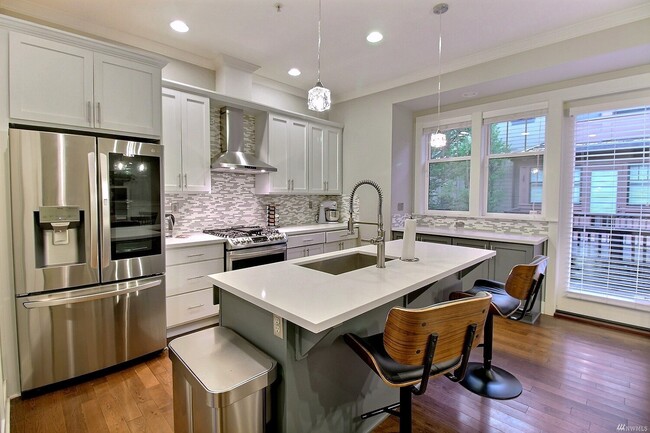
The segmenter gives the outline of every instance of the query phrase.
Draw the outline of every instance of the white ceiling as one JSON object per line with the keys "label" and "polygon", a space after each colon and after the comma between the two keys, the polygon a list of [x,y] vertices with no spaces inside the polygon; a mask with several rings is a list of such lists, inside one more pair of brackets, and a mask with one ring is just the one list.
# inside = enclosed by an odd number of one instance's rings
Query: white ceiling
{"label": "white ceiling", "polygon": [[[221,52],[259,66],[256,74],[303,90],[309,89],[316,82],[316,63],[318,0],[0,0],[0,11],[28,16],[64,27],[152,50],[212,69],[216,58]],[[322,54],[321,81],[340,100],[437,75],[437,43],[439,18],[431,12],[437,1],[407,0],[322,0]],[[516,53],[650,16],[650,2],[646,0],[448,0],[449,11],[442,16],[443,42],[443,69],[447,71]],[[183,19],[191,30],[184,34],[173,32],[168,25],[173,19]],[[385,34],[382,43],[372,45],[365,41],[366,34],[374,29]],[[286,73],[293,66],[303,71],[300,77],[291,77]],[[279,13],[275,7],[279,2],[282,6]]]}

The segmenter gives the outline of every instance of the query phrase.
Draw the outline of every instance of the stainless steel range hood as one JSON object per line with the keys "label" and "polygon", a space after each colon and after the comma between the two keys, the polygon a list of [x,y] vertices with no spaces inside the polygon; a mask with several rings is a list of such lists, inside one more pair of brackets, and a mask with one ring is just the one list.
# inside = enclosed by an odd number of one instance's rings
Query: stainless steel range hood
{"label": "stainless steel range hood", "polygon": [[252,174],[268,172],[276,172],[277,169],[260,160],[253,155],[244,152],[244,135],[243,110],[231,107],[223,107],[220,112],[221,126],[221,140],[224,151],[213,159],[211,163],[212,170],[217,171],[240,173],[248,173]]}

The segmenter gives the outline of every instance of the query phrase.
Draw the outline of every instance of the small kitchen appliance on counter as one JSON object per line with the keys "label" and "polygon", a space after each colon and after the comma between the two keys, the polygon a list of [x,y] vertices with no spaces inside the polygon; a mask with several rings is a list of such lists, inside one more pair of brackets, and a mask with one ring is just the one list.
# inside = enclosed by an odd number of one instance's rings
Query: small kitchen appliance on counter
{"label": "small kitchen appliance on counter", "polygon": [[318,224],[331,223],[338,223],[339,217],[338,205],[336,201],[323,201],[320,205]]}

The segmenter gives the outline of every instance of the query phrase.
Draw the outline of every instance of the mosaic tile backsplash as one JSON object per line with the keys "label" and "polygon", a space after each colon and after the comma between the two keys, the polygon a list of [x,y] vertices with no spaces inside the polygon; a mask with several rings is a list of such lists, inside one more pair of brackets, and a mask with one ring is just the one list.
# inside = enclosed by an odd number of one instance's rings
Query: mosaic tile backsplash
{"label": "mosaic tile backsplash", "polygon": [[494,219],[486,218],[452,217],[435,216],[399,213],[392,216],[392,227],[404,227],[404,220],[408,218],[416,218],[418,226],[441,228],[454,228],[457,222],[464,224],[464,228],[469,229],[500,233],[511,233],[529,235],[548,235],[548,222],[542,221]]}
{"label": "mosaic tile backsplash", "polygon": [[[236,225],[266,225],[266,205],[276,205],[277,222],[279,226],[314,224],[317,220],[320,202],[324,200],[333,200],[338,202],[342,221],[347,220],[349,196],[295,195],[263,196],[255,195],[255,175],[217,172],[212,172],[212,193],[193,194],[167,193],[165,199],[165,212],[173,212],[176,219],[175,233],[181,234],[201,231],[210,228],[221,228]],[[211,107],[210,130],[211,158],[221,152],[220,118],[218,107]],[[244,114],[244,144],[246,152],[255,153],[255,117]]]}

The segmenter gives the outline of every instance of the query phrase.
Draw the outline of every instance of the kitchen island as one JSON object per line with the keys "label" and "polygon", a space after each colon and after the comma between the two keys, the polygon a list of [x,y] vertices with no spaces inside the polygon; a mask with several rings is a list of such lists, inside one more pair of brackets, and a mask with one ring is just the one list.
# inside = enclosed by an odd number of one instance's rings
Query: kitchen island
{"label": "kitchen island", "polygon": [[375,246],[367,246],[213,275],[209,277],[219,291],[221,310],[221,324],[234,330],[278,361],[280,379],[273,391],[273,423],[279,432],[293,433],[314,432],[369,432],[383,418],[377,417],[362,421],[359,414],[398,401],[398,391],[384,385],[342,340],[341,335],[350,332],[366,335],[383,331],[386,315],[392,306],[414,306],[417,302],[444,301],[448,291],[458,287],[463,274],[495,255],[493,251],[445,245],[416,242],[416,262],[404,262],[399,260],[403,244],[401,240],[386,243],[386,269],[370,266],[335,275],[300,265],[357,253],[375,255]]}

